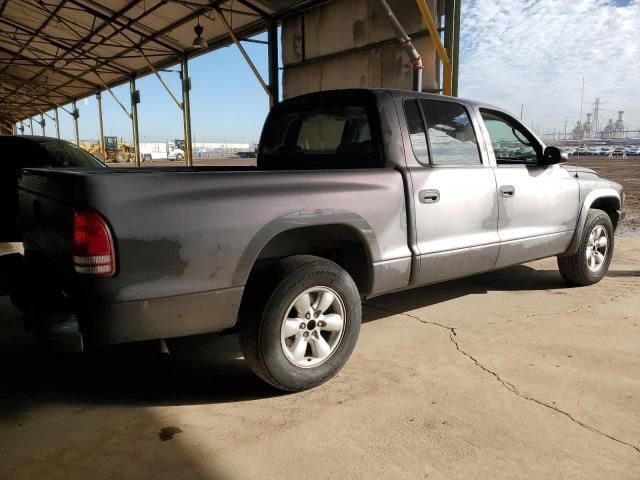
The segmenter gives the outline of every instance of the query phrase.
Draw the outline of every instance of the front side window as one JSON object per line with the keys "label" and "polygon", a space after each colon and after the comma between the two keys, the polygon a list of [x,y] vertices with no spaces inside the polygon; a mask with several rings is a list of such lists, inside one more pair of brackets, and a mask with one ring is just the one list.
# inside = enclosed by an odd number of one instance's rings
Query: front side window
{"label": "front side window", "polygon": [[462,166],[467,165],[472,166],[481,165],[481,160],[474,130],[465,107],[457,103],[422,99],[420,103],[426,120],[432,165]]}
{"label": "front side window", "polygon": [[537,164],[538,156],[534,145],[534,141],[529,134],[514,122],[510,122],[506,119],[493,113],[487,111],[481,110],[482,117],[489,134],[496,159],[497,165],[520,164]]}

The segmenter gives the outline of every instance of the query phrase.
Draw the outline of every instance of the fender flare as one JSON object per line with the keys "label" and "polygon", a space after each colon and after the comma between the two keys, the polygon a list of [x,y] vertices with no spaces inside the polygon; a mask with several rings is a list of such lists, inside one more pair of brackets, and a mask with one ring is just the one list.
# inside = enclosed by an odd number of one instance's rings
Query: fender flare
{"label": "fender flare", "polygon": [[371,262],[377,261],[380,257],[380,250],[377,238],[372,228],[366,220],[352,211],[336,209],[307,209],[292,211],[273,220],[259,230],[247,246],[233,275],[233,285],[245,285],[258,257],[266,245],[278,235],[284,232],[301,228],[336,225],[347,227],[351,229],[360,237]]}
{"label": "fender flare", "polygon": [[582,235],[589,210],[595,201],[604,198],[612,198],[616,200],[618,204],[618,208],[620,208],[621,202],[620,194],[615,189],[609,188],[601,188],[589,192],[583,201],[573,238],[566,252],[562,254],[563,256],[576,254],[578,250],[580,240]]}

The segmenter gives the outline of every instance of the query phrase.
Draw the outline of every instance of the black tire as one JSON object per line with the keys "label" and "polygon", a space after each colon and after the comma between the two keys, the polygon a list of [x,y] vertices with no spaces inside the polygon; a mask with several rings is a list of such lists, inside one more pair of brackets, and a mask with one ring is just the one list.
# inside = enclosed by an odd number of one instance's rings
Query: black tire
{"label": "black tire", "polygon": [[177,161],[181,161],[184,160],[184,156],[181,154],[177,154],[175,157],[176,162]]}
{"label": "black tire", "polygon": [[[334,262],[314,256],[301,255],[286,258],[257,274],[253,274],[245,290],[245,300],[241,309],[239,331],[240,344],[245,358],[253,372],[266,382],[278,389],[291,392],[306,390],[318,386],[331,378],[345,365],[355,346],[359,334],[362,312],[362,307],[358,289],[350,275]],[[341,338],[330,356],[317,366],[304,368],[295,365],[285,355],[281,342],[281,329],[286,315],[293,301],[306,290],[314,287],[327,287],[337,294],[344,307],[344,325]]]}
{"label": "black tire", "polygon": [[[599,282],[606,274],[609,268],[613,253],[614,247],[614,229],[610,218],[606,212],[596,209],[590,209],[587,216],[582,234],[576,254],[558,257],[557,262],[561,274],[566,281],[571,284],[581,286],[586,286]],[[588,245],[590,234],[599,226],[603,227],[606,231],[608,243],[606,251],[604,255],[604,260],[596,271],[591,270],[588,265],[587,254]]]}

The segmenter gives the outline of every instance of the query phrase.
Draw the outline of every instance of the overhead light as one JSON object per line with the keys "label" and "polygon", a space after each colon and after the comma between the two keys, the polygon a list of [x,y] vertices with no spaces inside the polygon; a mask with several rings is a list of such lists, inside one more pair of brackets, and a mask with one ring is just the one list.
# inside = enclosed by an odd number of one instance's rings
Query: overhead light
{"label": "overhead light", "polygon": [[200,24],[198,18],[198,24],[194,27],[194,31],[196,35],[192,43],[192,48],[197,49],[203,49],[208,47],[206,40],[202,36],[203,28]]}

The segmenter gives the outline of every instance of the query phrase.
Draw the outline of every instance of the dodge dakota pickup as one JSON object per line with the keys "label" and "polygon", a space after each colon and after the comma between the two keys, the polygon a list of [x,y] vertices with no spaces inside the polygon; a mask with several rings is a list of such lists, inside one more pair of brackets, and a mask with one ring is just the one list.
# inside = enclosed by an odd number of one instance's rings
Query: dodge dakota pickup
{"label": "dodge dakota pickup", "polygon": [[263,128],[255,167],[24,170],[20,181],[19,204],[26,260],[29,267],[28,326],[54,346],[80,351],[95,346],[237,330],[248,366],[262,379],[281,390],[296,391],[314,387],[334,376],[348,359],[358,339],[362,299],[501,268],[545,257],[557,256],[560,273],[570,284],[589,285],[601,280],[608,270],[614,247],[614,231],[624,215],[622,187],[585,168],[563,166],[567,156],[557,147],[546,145],[514,117],[497,107],[459,99],[413,92],[365,89],[321,92],[286,100],[272,109]]}

